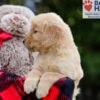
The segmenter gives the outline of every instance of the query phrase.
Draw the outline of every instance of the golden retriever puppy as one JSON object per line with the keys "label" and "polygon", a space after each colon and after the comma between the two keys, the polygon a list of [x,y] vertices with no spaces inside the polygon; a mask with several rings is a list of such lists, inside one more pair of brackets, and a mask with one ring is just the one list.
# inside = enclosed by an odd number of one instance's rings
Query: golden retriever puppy
{"label": "golden retriever puppy", "polygon": [[74,80],[75,80],[75,88],[74,95],[75,95],[77,87],[81,78],[83,77],[83,71],[81,67],[80,61],[80,57],[72,36],[71,31],[68,25],[64,23],[64,22],[59,16],[54,13],[46,13],[44,14],[40,14],[36,16],[33,18],[32,27],[30,32],[25,40],[25,46],[31,51],[38,51],[39,53],[34,64],[34,67],[32,71],[27,75],[26,80],[24,84],[24,89],[26,93],[29,93],[37,89],[36,94],[38,98],[40,98],[46,96],[48,93],[50,88],[59,78],[64,77],[68,77]]}

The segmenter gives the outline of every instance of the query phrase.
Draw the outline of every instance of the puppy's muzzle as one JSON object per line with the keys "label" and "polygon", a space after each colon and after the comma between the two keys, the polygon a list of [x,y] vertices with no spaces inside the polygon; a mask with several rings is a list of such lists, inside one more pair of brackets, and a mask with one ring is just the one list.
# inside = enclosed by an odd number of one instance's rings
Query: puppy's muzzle
{"label": "puppy's muzzle", "polygon": [[25,44],[25,38],[23,41],[23,44]]}

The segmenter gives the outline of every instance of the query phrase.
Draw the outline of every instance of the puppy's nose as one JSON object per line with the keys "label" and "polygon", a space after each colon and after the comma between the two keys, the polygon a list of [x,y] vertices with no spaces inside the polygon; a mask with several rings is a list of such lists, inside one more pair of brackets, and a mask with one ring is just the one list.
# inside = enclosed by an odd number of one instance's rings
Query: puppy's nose
{"label": "puppy's nose", "polygon": [[25,43],[25,40],[23,40],[23,43]]}

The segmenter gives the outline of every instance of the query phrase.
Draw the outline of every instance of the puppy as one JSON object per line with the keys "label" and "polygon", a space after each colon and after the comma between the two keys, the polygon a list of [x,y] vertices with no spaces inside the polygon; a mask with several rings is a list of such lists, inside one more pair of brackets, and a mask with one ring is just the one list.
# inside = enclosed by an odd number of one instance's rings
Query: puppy
{"label": "puppy", "polygon": [[[42,14],[35,16],[32,23],[32,27],[30,32],[25,40],[25,46],[31,51],[38,51],[39,53],[35,62],[33,70],[28,74],[26,80],[24,84],[24,89],[26,93],[29,93],[35,90],[35,88],[37,89],[36,94],[38,98],[40,98],[46,96],[48,93],[50,88],[59,78],[64,77],[68,77],[74,80],[75,80],[75,84],[74,95],[76,94],[76,90],[80,80],[83,76],[83,71],[81,67],[80,61],[80,57],[72,36],[71,31],[68,25],[64,23],[64,22],[59,16],[54,13],[45,13],[47,14]],[[73,99],[75,99],[74,96]]]}

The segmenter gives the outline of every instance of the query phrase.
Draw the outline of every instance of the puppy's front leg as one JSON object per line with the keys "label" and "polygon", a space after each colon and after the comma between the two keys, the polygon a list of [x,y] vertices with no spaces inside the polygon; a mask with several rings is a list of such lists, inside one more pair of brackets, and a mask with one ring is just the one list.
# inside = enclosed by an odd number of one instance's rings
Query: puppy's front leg
{"label": "puppy's front leg", "polygon": [[61,78],[65,76],[63,75],[58,73],[50,72],[46,72],[41,78],[37,88],[36,95],[38,99],[39,97],[39,99],[45,96],[49,93],[49,90],[54,83]]}
{"label": "puppy's front leg", "polygon": [[26,77],[26,79],[24,83],[24,90],[28,95],[31,91],[32,93],[35,89],[36,88],[41,76],[41,72],[36,69],[34,69],[30,72],[29,73]]}

